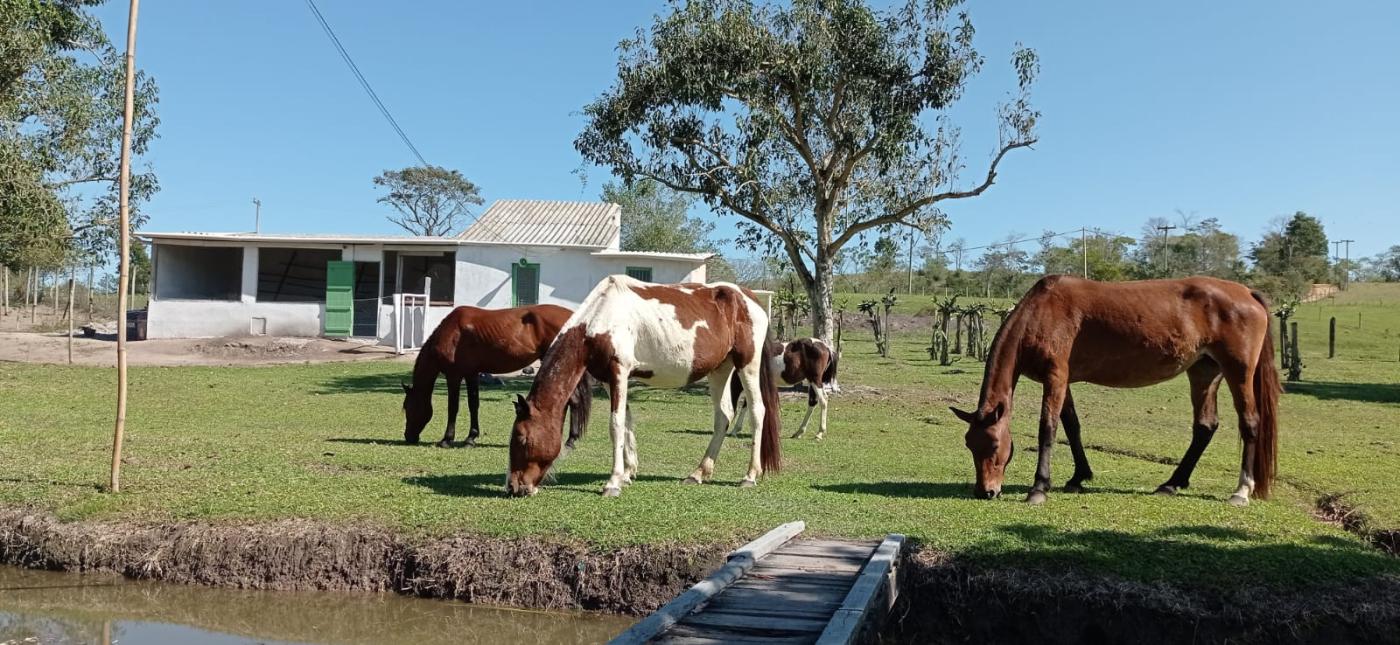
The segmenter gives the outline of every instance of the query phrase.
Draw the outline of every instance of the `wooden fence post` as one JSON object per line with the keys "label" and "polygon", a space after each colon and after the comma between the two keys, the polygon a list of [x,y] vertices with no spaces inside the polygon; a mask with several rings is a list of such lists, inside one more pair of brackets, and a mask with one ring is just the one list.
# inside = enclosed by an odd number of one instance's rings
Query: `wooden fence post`
{"label": "wooden fence post", "polygon": [[1336,330],[1336,318],[1332,317],[1329,322],[1329,332],[1328,355],[1329,359],[1334,358],[1335,354]]}
{"label": "wooden fence post", "polygon": [[1290,323],[1290,345],[1291,363],[1289,368],[1288,381],[1297,381],[1301,379],[1302,363],[1298,347],[1298,341],[1297,322]]}
{"label": "wooden fence post", "polygon": [[67,358],[70,365],[73,363],[73,342],[74,320],[74,302],[75,276],[71,272],[68,282],[68,299],[66,315],[68,324],[67,345]]}

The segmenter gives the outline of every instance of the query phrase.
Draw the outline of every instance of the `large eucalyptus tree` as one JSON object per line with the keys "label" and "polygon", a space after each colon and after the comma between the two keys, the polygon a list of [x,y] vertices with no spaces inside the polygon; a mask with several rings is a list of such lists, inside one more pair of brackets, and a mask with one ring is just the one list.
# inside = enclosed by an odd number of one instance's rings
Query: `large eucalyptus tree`
{"label": "large eucalyptus tree", "polygon": [[1027,95],[1039,67],[1034,51],[1018,46],[1012,58],[1019,86],[998,109],[999,142],[980,180],[960,187],[959,129],[946,114],[984,62],[973,46],[973,25],[957,0],[915,0],[890,11],[874,10],[863,0],[797,0],[779,5],[737,0],[672,0],[667,13],[620,45],[618,77],[613,87],[584,109],[588,123],[574,144],[586,160],[609,168],[626,181],[648,177],[673,189],[700,195],[709,205],[741,217],[739,242],[752,248],[783,253],[809,293],[816,336],[831,337],[833,268],[838,252],[870,231],[904,225],[926,228],[945,224],[939,203],[981,195],[994,182],[999,164],[1008,152],[1034,144],[1037,115]]}

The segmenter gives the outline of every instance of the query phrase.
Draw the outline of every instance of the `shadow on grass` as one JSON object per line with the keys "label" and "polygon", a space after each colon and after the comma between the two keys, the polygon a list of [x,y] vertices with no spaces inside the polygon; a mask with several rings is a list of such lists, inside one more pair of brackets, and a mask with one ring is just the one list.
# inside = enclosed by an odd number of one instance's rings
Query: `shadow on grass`
{"label": "shadow on grass", "polygon": [[[403,395],[402,384],[411,382],[411,374],[408,369],[400,373],[359,374],[335,376],[319,383],[318,394],[349,394],[372,393]],[[489,384],[483,380],[480,390],[484,396],[492,392],[528,393],[532,383],[531,377],[511,377],[502,379],[502,384]],[[446,396],[446,379],[438,378],[434,395]],[[464,403],[466,389],[464,385],[462,393]]]}
{"label": "shadow on grass", "polygon": [[1368,403],[1400,403],[1400,384],[1321,382],[1292,382],[1286,384],[1285,391],[1291,394],[1302,394],[1322,400],[1345,400]]}
{"label": "shadow on grass", "polygon": [[[488,473],[453,475],[408,477],[403,479],[405,483],[428,488],[439,494],[464,497],[503,498],[508,496],[504,493],[505,471],[497,473]],[[542,487],[542,491],[553,490],[566,490],[596,494],[609,477],[607,473],[570,473],[558,473],[552,480],[547,480]],[[638,475],[636,481],[679,481],[674,478],[651,475]]]}
{"label": "shadow on grass", "polygon": [[[1279,537],[1209,525],[1183,525],[1169,527],[1143,534],[1108,530],[1068,531],[1042,525],[1012,524],[996,530],[1025,544],[1027,548],[1017,556],[1016,567],[1038,564],[1070,569],[1125,572],[1124,563],[1132,563],[1128,577],[1149,580],[1207,581],[1225,587],[1237,587],[1241,584],[1310,584],[1400,574],[1400,561],[1360,542],[1338,538],[1302,543],[1279,542]],[[964,555],[971,560],[1004,560],[1006,545],[989,543],[969,549]]]}
{"label": "shadow on grass", "polygon": [[[425,439],[416,444],[409,444],[400,439],[350,438],[337,437],[326,439],[326,442],[408,448],[436,448],[436,439]],[[479,440],[474,448],[504,448],[508,446],[503,443],[490,443]],[[462,439],[454,443],[453,449],[473,449],[464,445]]]}
{"label": "shadow on grass", "polygon": [[[874,495],[897,498],[945,499],[973,499],[973,486],[971,482],[942,483],[928,482],[857,482],[855,483],[827,484],[812,485],[813,489],[836,493]],[[1121,495],[1149,495],[1147,491],[1111,488],[1100,488],[1089,485],[1084,493],[1068,493],[1055,489],[1050,492],[1051,499],[1073,499],[1081,495],[1091,495],[1097,493],[1103,493]],[[1030,486],[1010,484],[1003,486],[1002,494],[998,501],[1020,501],[1030,490]]]}

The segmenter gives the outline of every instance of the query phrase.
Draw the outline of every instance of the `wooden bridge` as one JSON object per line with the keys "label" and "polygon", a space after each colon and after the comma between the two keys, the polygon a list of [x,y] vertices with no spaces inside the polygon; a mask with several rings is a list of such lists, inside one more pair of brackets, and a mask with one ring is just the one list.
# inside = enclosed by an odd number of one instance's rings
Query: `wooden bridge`
{"label": "wooden bridge", "polygon": [[817,643],[823,645],[843,645],[869,640],[889,611],[897,595],[897,572],[904,535],[892,534],[881,541],[799,540],[805,524],[801,521],[784,524],[731,553],[723,567],[611,641],[611,645],[638,645],[645,643],[688,645],[727,643]]}

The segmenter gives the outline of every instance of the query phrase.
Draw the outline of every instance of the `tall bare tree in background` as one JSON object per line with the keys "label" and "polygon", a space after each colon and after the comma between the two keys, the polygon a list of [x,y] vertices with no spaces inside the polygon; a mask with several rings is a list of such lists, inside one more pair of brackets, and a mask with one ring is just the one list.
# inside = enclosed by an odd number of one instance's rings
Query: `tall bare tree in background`
{"label": "tall bare tree in background", "polygon": [[959,129],[946,114],[984,63],[972,43],[974,27],[957,0],[911,0],[895,10],[875,10],[863,0],[795,0],[789,4],[758,4],[745,0],[672,0],[669,12],[634,38],[621,42],[617,83],[584,110],[588,123],[574,144],[587,161],[608,167],[626,181],[647,177],[676,190],[700,195],[707,203],[741,217],[738,242],[754,250],[785,255],[810,297],[815,336],[831,339],[834,264],[844,246],[863,242],[865,234],[911,224],[927,231],[945,220],[939,203],[981,195],[996,179],[998,166],[1008,152],[1034,144],[1037,115],[1027,95],[1039,67],[1035,53],[1019,47],[1011,57],[1019,88],[998,110],[1000,140],[980,179],[959,187]]}

